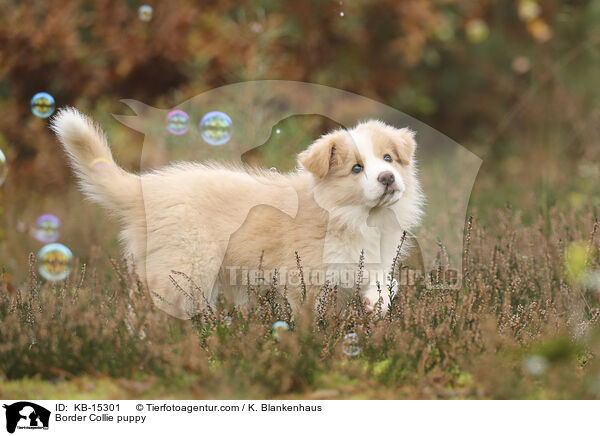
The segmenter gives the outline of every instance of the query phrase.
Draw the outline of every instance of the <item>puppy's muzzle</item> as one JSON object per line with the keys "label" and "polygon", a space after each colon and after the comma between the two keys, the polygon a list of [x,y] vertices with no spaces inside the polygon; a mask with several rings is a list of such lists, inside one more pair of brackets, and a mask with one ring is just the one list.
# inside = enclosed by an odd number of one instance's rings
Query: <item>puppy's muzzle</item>
{"label": "puppy's muzzle", "polygon": [[397,190],[395,183],[395,178],[394,174],[390,171],[385,171],[380,173],[377,180],[384,186],[384,191],[383,195],[389,195],[394,194]]}

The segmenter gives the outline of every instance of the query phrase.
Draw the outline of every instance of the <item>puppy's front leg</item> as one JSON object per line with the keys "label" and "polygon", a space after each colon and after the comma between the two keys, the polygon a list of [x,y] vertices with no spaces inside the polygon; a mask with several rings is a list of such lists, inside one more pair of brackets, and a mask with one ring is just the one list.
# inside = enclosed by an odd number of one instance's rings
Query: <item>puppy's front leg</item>
{"label": "puppy's front leg", "polygon": [[391,301],[391,297],[397,294],[398,290],[398,284],[396,280],[393,280],[391,286],[391,293],[390,288],[389,278],[386,277],[386,281],[382,282],[370,283],[362,293],[363,298],[367,311],[376,311],[378,303],[381,304],[382,313],[386,313],[388,311]]}

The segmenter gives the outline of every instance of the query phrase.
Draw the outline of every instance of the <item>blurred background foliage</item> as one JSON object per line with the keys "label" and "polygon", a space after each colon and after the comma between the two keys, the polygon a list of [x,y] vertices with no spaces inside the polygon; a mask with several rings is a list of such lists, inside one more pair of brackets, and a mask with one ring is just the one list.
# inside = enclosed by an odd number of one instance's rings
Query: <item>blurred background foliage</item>
{"label": "blurred background foliage", "polygon": [[[235,82],[264,79],[279,79],[311,82],[343,89],[386,103],[431,125],[484,159],[471,202],[481,206],[471,213],[484,217],[492,210],[509,202],[523,209],[526,221],[557,206],[581,208],[600,202],[598,155],[600,87],[597,80],[600,63],[600,0],[565,1],[549,0],[519,0],[499,3],[488,0],[448,0],[272,1],[213,1],[198,3],[187,0],[147,3],[153,7],[153,18],[146,23],[138,18],[140,2],[108,0],[0,1],[0,147],[6,155],[11,172],[3,187],[5,199],[39,193],[68,196],[65,190],[73,185],[65,160],[47,126],[49,121],[32,116],[29,101],[36,92],[47,91],[55,97],[57,107],[73,105],[97,118],[107,131],[118,159],[127,169],[137,170],[143,137],[112,118],[111,113],[131,114],[120,98],[135,99],[159,108],[170,108],[204,91]],[[329,126],[310,120],[296,123],[305,146]],[[12,208],[18,216],[26,206]],[[31,211],[32,219],[43,211]],[[252,164],[261,160],[251,156]]]}
{"label": "blurred background foliage", "polygon": [[[579,165],[585,175],[599,172],[587,165],[597,158],[599,88],[597,84],[600,34],[600,1],[521,0],[508,2],[481,0],[433,0],[287,1],[211,1],[200,4],[187,0],[148,3],[155,9],[152,20],[144,23],[136,15],[140,2],[107,0],[0,1],[0,147],[6,152],[13,173],[12,182],[47,189],[63,185],[69,178],[62,156],[47,129],[47,121],[31,116],[29,102],[33,94],[41,90],[53,94],[58,106],[74,105],[111,124],[106,114],[127,112],[118,100],[130,97],[161,108],[171,107],[203,91],[234,82],[261,79],[279,79],[305,81],[344,89],[381,101],[422,120],[483,157],[486,169],[502,182],[527,178],[533,189],[544,190],[544,182],[555,182],[561,173],[577,174]],[[134,134],[113,123],[119,138]],[[131,143],[140,144],[142,139],[135,136]],[[498,201],[515,200],[496,196]]]}

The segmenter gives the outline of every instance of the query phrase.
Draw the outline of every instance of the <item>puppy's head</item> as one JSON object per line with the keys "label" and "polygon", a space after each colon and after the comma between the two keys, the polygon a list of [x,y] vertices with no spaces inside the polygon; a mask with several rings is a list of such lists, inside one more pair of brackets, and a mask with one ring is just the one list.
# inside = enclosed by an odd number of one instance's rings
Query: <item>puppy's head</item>
{"label": "puppy's head", "polygon": [[416,144],[413,132],[406,128],[398,129],[378,121],[370,121],[358,125],[350,130],[337,130],[320,138],[298,157],[299,164],[315,177],[320,196],[326,196],[328,204],[340,206],[390,207],[404,197],[419,190],[414,161],[414,155]]}

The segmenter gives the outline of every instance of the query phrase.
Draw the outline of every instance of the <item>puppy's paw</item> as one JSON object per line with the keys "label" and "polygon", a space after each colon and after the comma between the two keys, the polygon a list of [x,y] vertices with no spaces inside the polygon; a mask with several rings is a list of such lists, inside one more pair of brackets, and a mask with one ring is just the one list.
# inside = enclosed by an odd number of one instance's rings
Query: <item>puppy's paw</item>
{"label": "puppy's paw", "polygon": [[365,310],[368,312],[374,312],[375,308],[375,303],[371,301],[368,297],[365,297],[364,300]]}
{"label": "puppy's paw", "polygon": [[374,313],[380,310],[382,314],[385,314],[389,308],[390,301],[388,293],[384,291],[381,292],[376,288],[372,289],[368,289],[363,297],[363,301],[365,305],[365,311]]}

